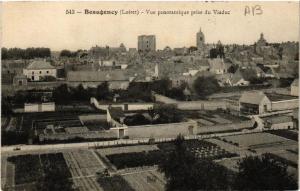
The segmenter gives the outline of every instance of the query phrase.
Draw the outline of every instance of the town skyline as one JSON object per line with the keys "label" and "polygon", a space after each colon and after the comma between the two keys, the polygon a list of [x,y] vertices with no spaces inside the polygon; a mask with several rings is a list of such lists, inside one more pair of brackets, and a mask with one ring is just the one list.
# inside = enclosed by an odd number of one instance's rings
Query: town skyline
{"label": "town skyline", "polygon": [[[16,3],[3,3],[3,29],[2,36],[3,38],[2,47],[10,48],[17,47],[21,48],[34,47],[48,47],[55,51],[66,49],[72,50],[87,49],[97,45],[102,46],[118,47],[122,43],[128,48],[137,48],[138,35],[156,35],[157,49],[163,49],[167,46],[172,48],[196,46],[196,34],[201,27],[206,39],[206,43],[212,44],[216,43],[220,40],[223,44],[240,44],[251,45],[258,40],[260,33],[264,33],[267,42],[274,43],[278,43],[292,41],[298,41],[299,33],[298,3],[281,2],[263,3],[261,5],[264,9],[264,15],[247,17],[243,16],[244,3],[215,3],[211,4],[199,3],[189,3],[182,9],[187,10],[196,5],[199,9],[203,8],[208,9],[230,9],[232,15],[212,16],[181,16],[177,15],[157,16],[137,16],[133,15],[123,16],[103,16],[91,15],[87,16],[79,15],[65,15],[66,8],[82,9],[82,7],[96,10],[100,7],[105,9],[125,7],[126,8],[132,7],[136,9],[145,9],[148,3],[141,3],[137,5],[120,3],[119,4],[109,3],[100,3],[90,2],[82,4],[74,3],[68,3],[60,4],[53,2],[47,4],[47,6],[40,2],[30,3]],[[159,3],[162,10],[167,8],[168,3]],[[181,3],[174,3],[175,7],[182,7]],[[152,5],[149,9],[159,9]],[[278,4],[281,7],[279,12]],[[188,19],[190,22],[183,22]],[[227,26],[232,24],[232,28]],[[29,28],[33,30],[26,30]]]}

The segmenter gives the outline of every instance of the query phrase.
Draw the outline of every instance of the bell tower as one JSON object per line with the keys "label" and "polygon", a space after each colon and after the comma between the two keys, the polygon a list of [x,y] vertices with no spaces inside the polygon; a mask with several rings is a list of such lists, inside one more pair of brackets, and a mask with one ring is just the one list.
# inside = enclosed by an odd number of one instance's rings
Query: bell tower
{"label": "bell tower", "polygon": [[205,47],[205,37],[202,31],[201,32],[201,27],[200,29],[196,36],[196,41],[198,50],[203,50]]}

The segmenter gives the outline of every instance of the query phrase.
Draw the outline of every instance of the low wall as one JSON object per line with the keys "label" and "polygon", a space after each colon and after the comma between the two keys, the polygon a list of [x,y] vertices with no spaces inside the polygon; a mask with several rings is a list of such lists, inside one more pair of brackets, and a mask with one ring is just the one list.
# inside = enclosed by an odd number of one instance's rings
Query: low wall
{"label": "low wall", "polygon": [[178,101],[167,97],[159,94],[156,94],[154,93],[155,100],[166,104],[174,104],[176,105],[178,109],[185,110],[212,110],[221,109],[225,109],[227,108],[226,104],[227,105],[226,101],[222,100],[204,101]]}
{"label": "low wall", "polygon": [[200,126],[197,128],[197,132],[198,134],[205,133],[213,133],[217,132],[232,131],[237,131],[242,130],[244,129],[253,127],[254,123],[254,121],[250,120],[246,120],[248,121],[244,121],[237,123],[221,124],[210,126]]}
{"label": "low wall", "polygon": [[114,107],[120,107],[125,111],[131,111],[144,110],[148,110],[149,108],[153,108],[154,104],[155,103],[121,103],[103,104],[99,104],[98,100],[96,98],[92,97],[90,100],[90,103],[94,105],[97,109],[103,110],[107,110],[109,106]]}
{"label": "low wall", "polygon": [[116,132],[108,130],[106,131],[92,131],[85,133],[74,133],[70,134],[66,133],[49,134],[45,135],[43,134],[39,135],[39,139],[40,141],[49,140],[65,140],[77,138],[92,139],[100,139],[104,138],[106,139],[113,138],[117,138],[117,136]]}
{"label": "low wall", "polygon": [[53,102],[49,102],[51,103],[25,103],[24,106],[24,112],[42,112],[55,111],[55,103]]}
{"label": "low wall", "polygon": [[91,115],[80,115],[79,117],[80,121],[86,121],[101,120],[105,120],[105,121],[107,120],[107,116],[102,114],[103,115],[99,114],[93,114]]}
{"label": "low wall", "polygon": [[294,99],[292,100],[288,100],[273,102],[271,102],[271,105],[272,111],[287,110],[299,108],[299,101],[298,99]]}
{"label": "low wall", "polygon": [[224,109],[228,108],[225,106],[227,105],[225,101],[219,101],[213,100],[215,101],[186,101],[178,102],[177,104],[177,108],[183,110],[212,110],[220,109]]}
{"label": "low wall", "polygon": [[291,120],[290,122],[281,123],[277,124],[273,124],[271,127],[271,129],[275,130],[282,129],[287,129],[294,128],[294,124]]}
{"label": "low wall", "polygon": [[41,110],[42,112],[51,111],[55,111],[55,104],[53,103],[42,103],[41,106]]}
{"label": "low wall", "polygon": [[180,102],[176,100],[162,95],[154,93],[155,101],[160,102],[167,104],[172,104]]}
{"label": "low wall", "polygon": [[39,104],[35,104],[25,103],[24,106],[24,112],[38,112],[39,110]]}
{"label": "low wall", "polygon": [[129,126],[127,130],[127,135],[131,138],[147,138],[151,137],[156,138],[174,138],[178,136],[178,134],[187,135],[196,134],[197,123],[194,121],[190,121],[188,122],[175,123],[163,124],[150,125],[134,126]]}

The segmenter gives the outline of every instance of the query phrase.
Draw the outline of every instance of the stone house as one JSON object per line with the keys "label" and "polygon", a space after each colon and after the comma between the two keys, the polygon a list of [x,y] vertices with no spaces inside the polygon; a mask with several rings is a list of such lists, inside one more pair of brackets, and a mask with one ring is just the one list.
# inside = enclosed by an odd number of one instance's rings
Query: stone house
{"label": "stone house", "polygon": [[57,72],[56,68],[49,63],[44,60],[36,60],[32,62],[23,70],[23,74],[32,81],[38,81],[42,80],[43,77],[47,76],[51,76],[56,78],[57,74]]}

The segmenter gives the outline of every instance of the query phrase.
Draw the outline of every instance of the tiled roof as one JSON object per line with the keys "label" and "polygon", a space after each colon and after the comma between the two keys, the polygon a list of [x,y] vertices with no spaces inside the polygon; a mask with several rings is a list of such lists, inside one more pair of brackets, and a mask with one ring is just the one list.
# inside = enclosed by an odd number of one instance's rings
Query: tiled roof
{"label": "tiled roof", "polygon": [[27,69],[32,70],[47,69],[55,69],[55,67],[50,64],[50,63],[43,60],[36,60],[32,62],[27,66]]}
{"label": "tiled roof", "polygon": [[261,91],[247,91],[249,92],[244,92],[241,96],[240,101],[241,103],[258,104],[262,103],[260,102],[267,96]]}
{"label": "tiled roof", "polygon": [[125,75],[125,72],[121,70],[115,70],[111,71],[71,71],[67,73],[67,79],[68,81],[79,82],[95,82],[114,81],[128,81],[129,79],[129,77]]}

